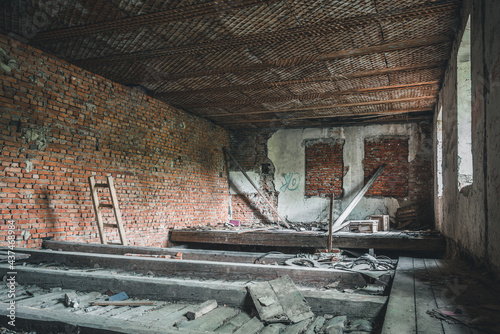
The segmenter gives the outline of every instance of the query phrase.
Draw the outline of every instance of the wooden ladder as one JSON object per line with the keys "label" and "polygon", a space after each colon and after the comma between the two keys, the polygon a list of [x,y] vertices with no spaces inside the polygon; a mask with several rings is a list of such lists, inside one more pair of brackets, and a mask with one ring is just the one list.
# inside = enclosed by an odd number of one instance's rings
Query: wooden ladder
{"label": "wooden ladder", "polygon": [[[122,221],[121,212],[119,208],[116,192],[112,176],[107,176],[107,183],[96,183],[94,176],[89,176],[89,183],[93,202],[93,206],[96,214],[101,243],[106,244],[108,243],[105,235],[104,228],[117,228],[118,230],[122,246],[123,245],[127,245],[125,234]],[[116,224],[105,224],[102,217],[101,210],[103,208],[111,208],[113,209],[116,221]],[[108,188],[110,195],[112,204],[99,203],[99,199],[98,195],[97,188]]]}

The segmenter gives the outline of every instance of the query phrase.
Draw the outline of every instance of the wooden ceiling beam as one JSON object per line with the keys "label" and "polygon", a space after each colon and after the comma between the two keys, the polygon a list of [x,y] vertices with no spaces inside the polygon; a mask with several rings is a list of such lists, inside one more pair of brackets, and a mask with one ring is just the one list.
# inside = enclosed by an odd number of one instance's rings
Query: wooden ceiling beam
{"label": "wooden ceiling beam", "polygon": [[252,45],[264,45],[275,44],[281,41],[287,40],[304,38],[314,36],[323,36],[331,34],[338,31],[344,31],[356,27],[388,21],[393,22],[402,21],[417,18],[428,15],[433,15],[445,12],[454,13],[460,10],[460,6],[461,2],[457,0],[448,0],[440,3],[433,2],[407,8],[401,11],[394,11],[376,14],[378,15],[369,14],[357,16],[353,18],[330,20],[307,26],[289,29],[281,31],[269,32],[225,39],[212,42],[201,43],[149,50],[109,56],[74,60],[72,62],[80,66],[88,66],[94,64],[99,64],[105,62],[120,62],[141,59],[141,60],[168,56],[177,54],[210,52]]}
{"label": "wooden ceiling beam", "polygon": [[[237,74],[274,68],[284,68],[309,64],[319,61],[331,61],[337,59],[380,53],[390,52],[404,49],[421,47],[445,43],[451,41],[451,37],[447,35],[433,36],[424,38],[411,40],[400,42],[388,43],[367,47],[322,54],[318,56],[316,55],[308,55],[291,58],[281,59],[271,62],[246,66],[227,66],[223,68],[216,69],[182,73],[155,73],[162,81],[168,81],[181,79],[194,78],[204,76],[219,75],[229,73]],[[124,83],[127,84],[138,84],[137,80]]]}
{"label": "wooden ceiling beam", "polygon": [[216,124],[237,124],[260,123],[268,123],[288,121],[298,120],[317,119],[331,118],[350,117],[358,116],[375,115],[393,115],[407,113],[411,113],[432,111],[434,108],[412,108],[414,109],[397,110],[379,111],[375,112],[353,113],[349,113],[330,115],[313,116],[295,117],[279,119],[262,119],[252,120],[230,121],[217,121]]}
{"label": "wooden ceiling beam", "polygon": [[167,23],[207,16],[230,11],[242,9],[258,5],[273,3],[282,0],[251,0],[227,1],[215,0],[204,3],[147,14],[123,18],[111,21],[99,22],[91,24],[60,29],[42,32],[36,35],[34,40],[37,44],[69,39],[81,36],[109,32],[123,32],[147,26],[155,26]]}
{"label": "wooden ceiling beam", "polygon": [[364,106],[384,104],[393,103],[401,103],[432,99],[436,99],[436,94],[431,96],[415,97],[396,99],[386,100],[368,101],[364,102],[348,103],[331,105],[319,106],[314,106],[299,108],[288,109],[268,110],[264,110],[248,112],[234,113],[224,113],[204,116],[207,118],[222,117],[230,117],[252,115],[266,114],[279,113],[288,113],[304,111],[308,111],[325,109]]}
{"label": "wooden ceiling beam", "polygon": [[[445,67],[447,63],[445,60],[441,62],[433,62],[425,64],[417,64],[399,67],[392,67],[383,69],[355,72],[349,74],[323,77],[313,77],[296,80],[292,80],[276,82],[247,85],[243,85],[243,90],[262,89],[292,85],[327,82],[341,80],[391,74],[403,71],[411,71]],[[257,100],[250,99],[225,102],[204,103],[196,104],[185,104],[185,107],[194,108],[221,107],[229,107],[241,105],[248,105],[256,103],[271,103],[287,101],[291,99],[314,99],[320,97],[330,97],[340,95],[354,94],[362,92],[367,92],[372,89],[375,91],[380,87],[374,88],[367,88],[359,90],[351,90],[318,94],[297,95]],[[172,97],[177,95],[171,94],[158,93],[151,96],[159,99]],[[430,82],[420,82],[413,85],[426,85],[436,83],[434,80]],[[224,91],[223,87],[219,87],[218,92]],[[386,86],[381,89],[390,89],[391,86]],[[411,84],[407,86],[410,87],[414,84]]]}

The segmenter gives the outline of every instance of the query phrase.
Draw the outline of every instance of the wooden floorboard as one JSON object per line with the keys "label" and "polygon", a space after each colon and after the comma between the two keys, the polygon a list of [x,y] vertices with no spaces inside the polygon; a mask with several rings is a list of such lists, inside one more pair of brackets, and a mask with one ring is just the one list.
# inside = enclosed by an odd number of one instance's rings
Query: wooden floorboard
{"label": "wooden floorboard", "polygon": [[[214,230],[172,230],[170,238],[171,242],[182,244],[190,243],[236,245],[279,247],[314,248],[325,248],[327,241],[327,234],[318,232],[300,232],[284,230],[276,231],[259,231],[243,233],[239,233],[236,231]],[[421,236],[415,237],[411,235],[399,232],[385,232],[381,233],[338,233],[333,235],[333,246],[339,248],[370,249],[408,251],[441,252],[445,251],[445,241],[443,237],[429,236]]]}
{"label": "wooden floorboard", "polygon": [[444,330],[441,321],[427,314],[428,310],[436,309],[437,306],[432,287],[430,284],[429,275],[423,259],[415,258],[413,261],[414,268],[415,290],[416,320],[417,333],[428,334],[444,334]]}
{"label": "wooden floorboard", "polygon": [[413,258],[401,257],[399,260],[392,287],[382,332],[384,334],[399,334],[403,333],[408,334],[417,333],[416,325],[415,302],[415,293],[413,265]]}

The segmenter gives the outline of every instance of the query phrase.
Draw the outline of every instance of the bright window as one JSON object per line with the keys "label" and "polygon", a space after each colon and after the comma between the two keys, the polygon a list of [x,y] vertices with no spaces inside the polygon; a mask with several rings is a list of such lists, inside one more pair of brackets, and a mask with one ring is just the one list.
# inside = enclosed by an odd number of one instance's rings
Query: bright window
{"label": "bright window", "polygon": [[471,62],[470,58],[471,52],[470,35],[470,18],[469,18],[458,50],[457,69],[457,123],[458,145],[458,188],[461,189],[473,183],[473,161],[472,152],[471,103]]}

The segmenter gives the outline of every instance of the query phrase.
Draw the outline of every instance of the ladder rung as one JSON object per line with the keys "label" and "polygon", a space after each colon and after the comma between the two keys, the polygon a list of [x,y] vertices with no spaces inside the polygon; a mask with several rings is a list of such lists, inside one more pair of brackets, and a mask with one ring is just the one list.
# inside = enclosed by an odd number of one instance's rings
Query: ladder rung
{"label": "ladder rung", "polygon": [[115,207],[111,204],[104,204],[103,203],[99,204],[99,207],[102,208],[111,208]]}
{"label": "ladder rung", "polygon": [[98,188],[107,188],[108,186],[108,184],[98,183],[97,182],[94,186]]}
{"label": "ladder rung", "polygon": [[103,227],[112,228],[118,228],[118,225],[116,224],[111,224],[105,223],[104,222]]}

